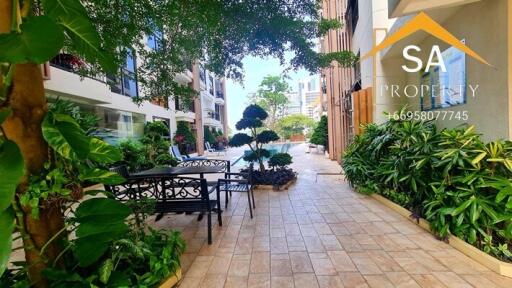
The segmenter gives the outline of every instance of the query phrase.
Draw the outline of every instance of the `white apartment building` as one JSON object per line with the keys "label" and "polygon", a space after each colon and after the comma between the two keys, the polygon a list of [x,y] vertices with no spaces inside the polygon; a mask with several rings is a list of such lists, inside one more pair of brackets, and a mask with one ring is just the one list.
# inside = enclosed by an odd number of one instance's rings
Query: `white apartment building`
{"label": "white apartment building", "polygon": [[318,75],[313,75],[300,80],[299,83],[299,94],[301,98],[302,104],[302,114],[303,114],[315,120],[315,108],[321,104],[321,94],[320,79]]}
{"label": "white apartment building", "polygon": [[[138,138],[143,135],[145,122],[162,121],[167,124],[170,130],[170,138],[175,134],[177,121],[189,122],[191,128],[196,135],[197,141],[194,151],[202,155],[204,151],[203,136],[203,125],[213,126],[227,133],[225,90],[224,79],[216,77],[204,69],[198,64],[191,64],[186,71],[176,76],[176,81],[183,85],[188,85],[199,91],[199,97],[195,99],[193,105],[184,105],[175,100],[163,101],[145,101],[139,106],[132,101],[132,97],[138,96],[141,90],[135,76],[137,64],[136,57],[128,56],[125,64],[120,70],[118,75],[104,75],[94,78],[82,77],[76,73],[76,69],[73,64],[76,59],[73,55],[61,53],[44,66],[44,80],[45,91],[49,99],[54,99],[58,98],[76,103],[83,110],[95,113],[99,118],[100,136],[110,143],[118,143],[121,139],[132,138]],[[155,47],[151,42],[155,38],[148,37],[148,50]]]}
{"label": "white apartment building", "polygon": [[284,113],[285,115],[300,114],[302,111],[302,100],[299,93],[300,92],[292,91],[285,94],[288,100],[288,104],[286,106]]}

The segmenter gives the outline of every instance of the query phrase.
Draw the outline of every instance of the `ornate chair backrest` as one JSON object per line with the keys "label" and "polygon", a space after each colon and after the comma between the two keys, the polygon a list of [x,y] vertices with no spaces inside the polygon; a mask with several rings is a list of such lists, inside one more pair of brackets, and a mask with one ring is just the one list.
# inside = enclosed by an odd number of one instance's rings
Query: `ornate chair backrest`
{"label": "ornate chair backrest", "polygon": [[209,200],[209,196],[207,184],[206,179],[202,178],[182,177],[173,177],[162,180],[165,186],[162,190],[164,194],[159,196],[158,200],[164,202],[168,200],[178,201],[183,200],[199,199],[204,200]]}
{"label": "ornate chair backrest", "polygon": [[123,201],[138,199],[145,197],[154,198],[157,194],[157,189],[155,189],[157,181],[153,179],[136,179],[130,178],[127,167],[124,165],[117,166],[109,168],[109,171],[116,172],[127,180],[123,183],[115,185],[104,185],[106,191],[112,193],[112,196],[118,200]]}
{"label": "ornate chair backrest", "polygon": [[230,161],[228,160],[208,159],[205,159],[201,160],[195,160],[180,162],[177,167],[189,167],[210,166],[218,166],[222,168],[222,170],[218,172],[230,172]]}

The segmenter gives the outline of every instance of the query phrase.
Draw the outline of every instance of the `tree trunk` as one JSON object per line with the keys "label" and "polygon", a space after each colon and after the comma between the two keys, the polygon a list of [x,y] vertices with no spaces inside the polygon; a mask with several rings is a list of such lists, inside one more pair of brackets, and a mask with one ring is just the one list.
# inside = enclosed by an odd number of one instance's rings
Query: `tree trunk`
{"label": "tree trunk", "polygon": [[[18,195],[26,192],[28,184],[28,176],[32,174],[37,175],[41,173],[43,166],[48,156],[48,150],[47,145],[42,135],[41,124],[47,111],[47,106],[40,65],[35,64],[17,64],[14,68],[13,80],[5,102],[1,106],[9,106],[12,110],[12,115],[3,123],[2,127],[6,137],[14,142],[19,146],[25,162],[25,176],[17,189]],[[31,283],[36,287],[47,287],[48,283],[42,274],[43,270],[51,265],[61,250],[57,241],[52,242],[47,249],[45,255],[40,255],[39,250],[54,235],[64,227],[63,215],[60,207],[56,205],[52,207],[41,207],[39,220],[30,217],[30,207],[23,207],[24,223],[18,223],[19,227],[23,225],[29,237],[24,239],[24,246],[25,256],[28,266],[28,273]],[[0,33],[10,33],[12,0],[0,0]]]}

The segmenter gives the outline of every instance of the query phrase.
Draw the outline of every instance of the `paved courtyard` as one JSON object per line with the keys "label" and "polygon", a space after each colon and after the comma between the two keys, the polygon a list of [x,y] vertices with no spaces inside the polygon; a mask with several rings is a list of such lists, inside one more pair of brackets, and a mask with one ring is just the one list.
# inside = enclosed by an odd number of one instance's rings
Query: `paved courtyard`
{"label": "paved courtyard", "polygon": [[[250,219],[246,195],[234,195],[223,215],[224,226],[220,227],[215,223],[212,246],[207,244],[205,220],[198,222],[195,215],[168,215],[154,225],[166,229],[172,228],[182,230],[188,246],[182,260],[184,276],[180,287],[407,287],[512,287],[512,279],[500,276],[462,254],[445,243],[438,241],[428,233],[368,196],[356,194],[340,176],[320,176],[315,183],[316,172],[340,172],[340,166],[319,154],[305,154],[304,145],[292,147],[290,152],[294,157],[293,168],[300,174],[297,183],[284,192],[255,190],[256,204],[255,217]],[[233,157],[238,150],[225,157]]]}

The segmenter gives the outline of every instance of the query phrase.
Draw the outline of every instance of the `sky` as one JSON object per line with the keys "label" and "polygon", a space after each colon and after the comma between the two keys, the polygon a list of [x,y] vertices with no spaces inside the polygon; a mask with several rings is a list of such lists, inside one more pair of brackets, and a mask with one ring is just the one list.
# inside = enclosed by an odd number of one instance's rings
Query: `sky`
{"label": "sky", "polygon": [[[286,68],[286,66],[282,67],[277,58],[260,58],[249,56],[244,58],[243,62],[245,73],[245,78],[243,83],[237,83],[230,79],[227,79],[226,84],[227,103],[228,113],[228,123],[233,132],[236,133],[235,125],[242,116],[243,110],[249,103],[248,94],[256,92],[260,83],[266,75],[281,75]],[[310,76],[309,72],[303,69],[296,71],[290,71],[287,75],[291,78],[287,80],[292,91],[298,91],[298,82],[300,79]],[[286,59],[290,59],[292,55],[286,55]]]}

